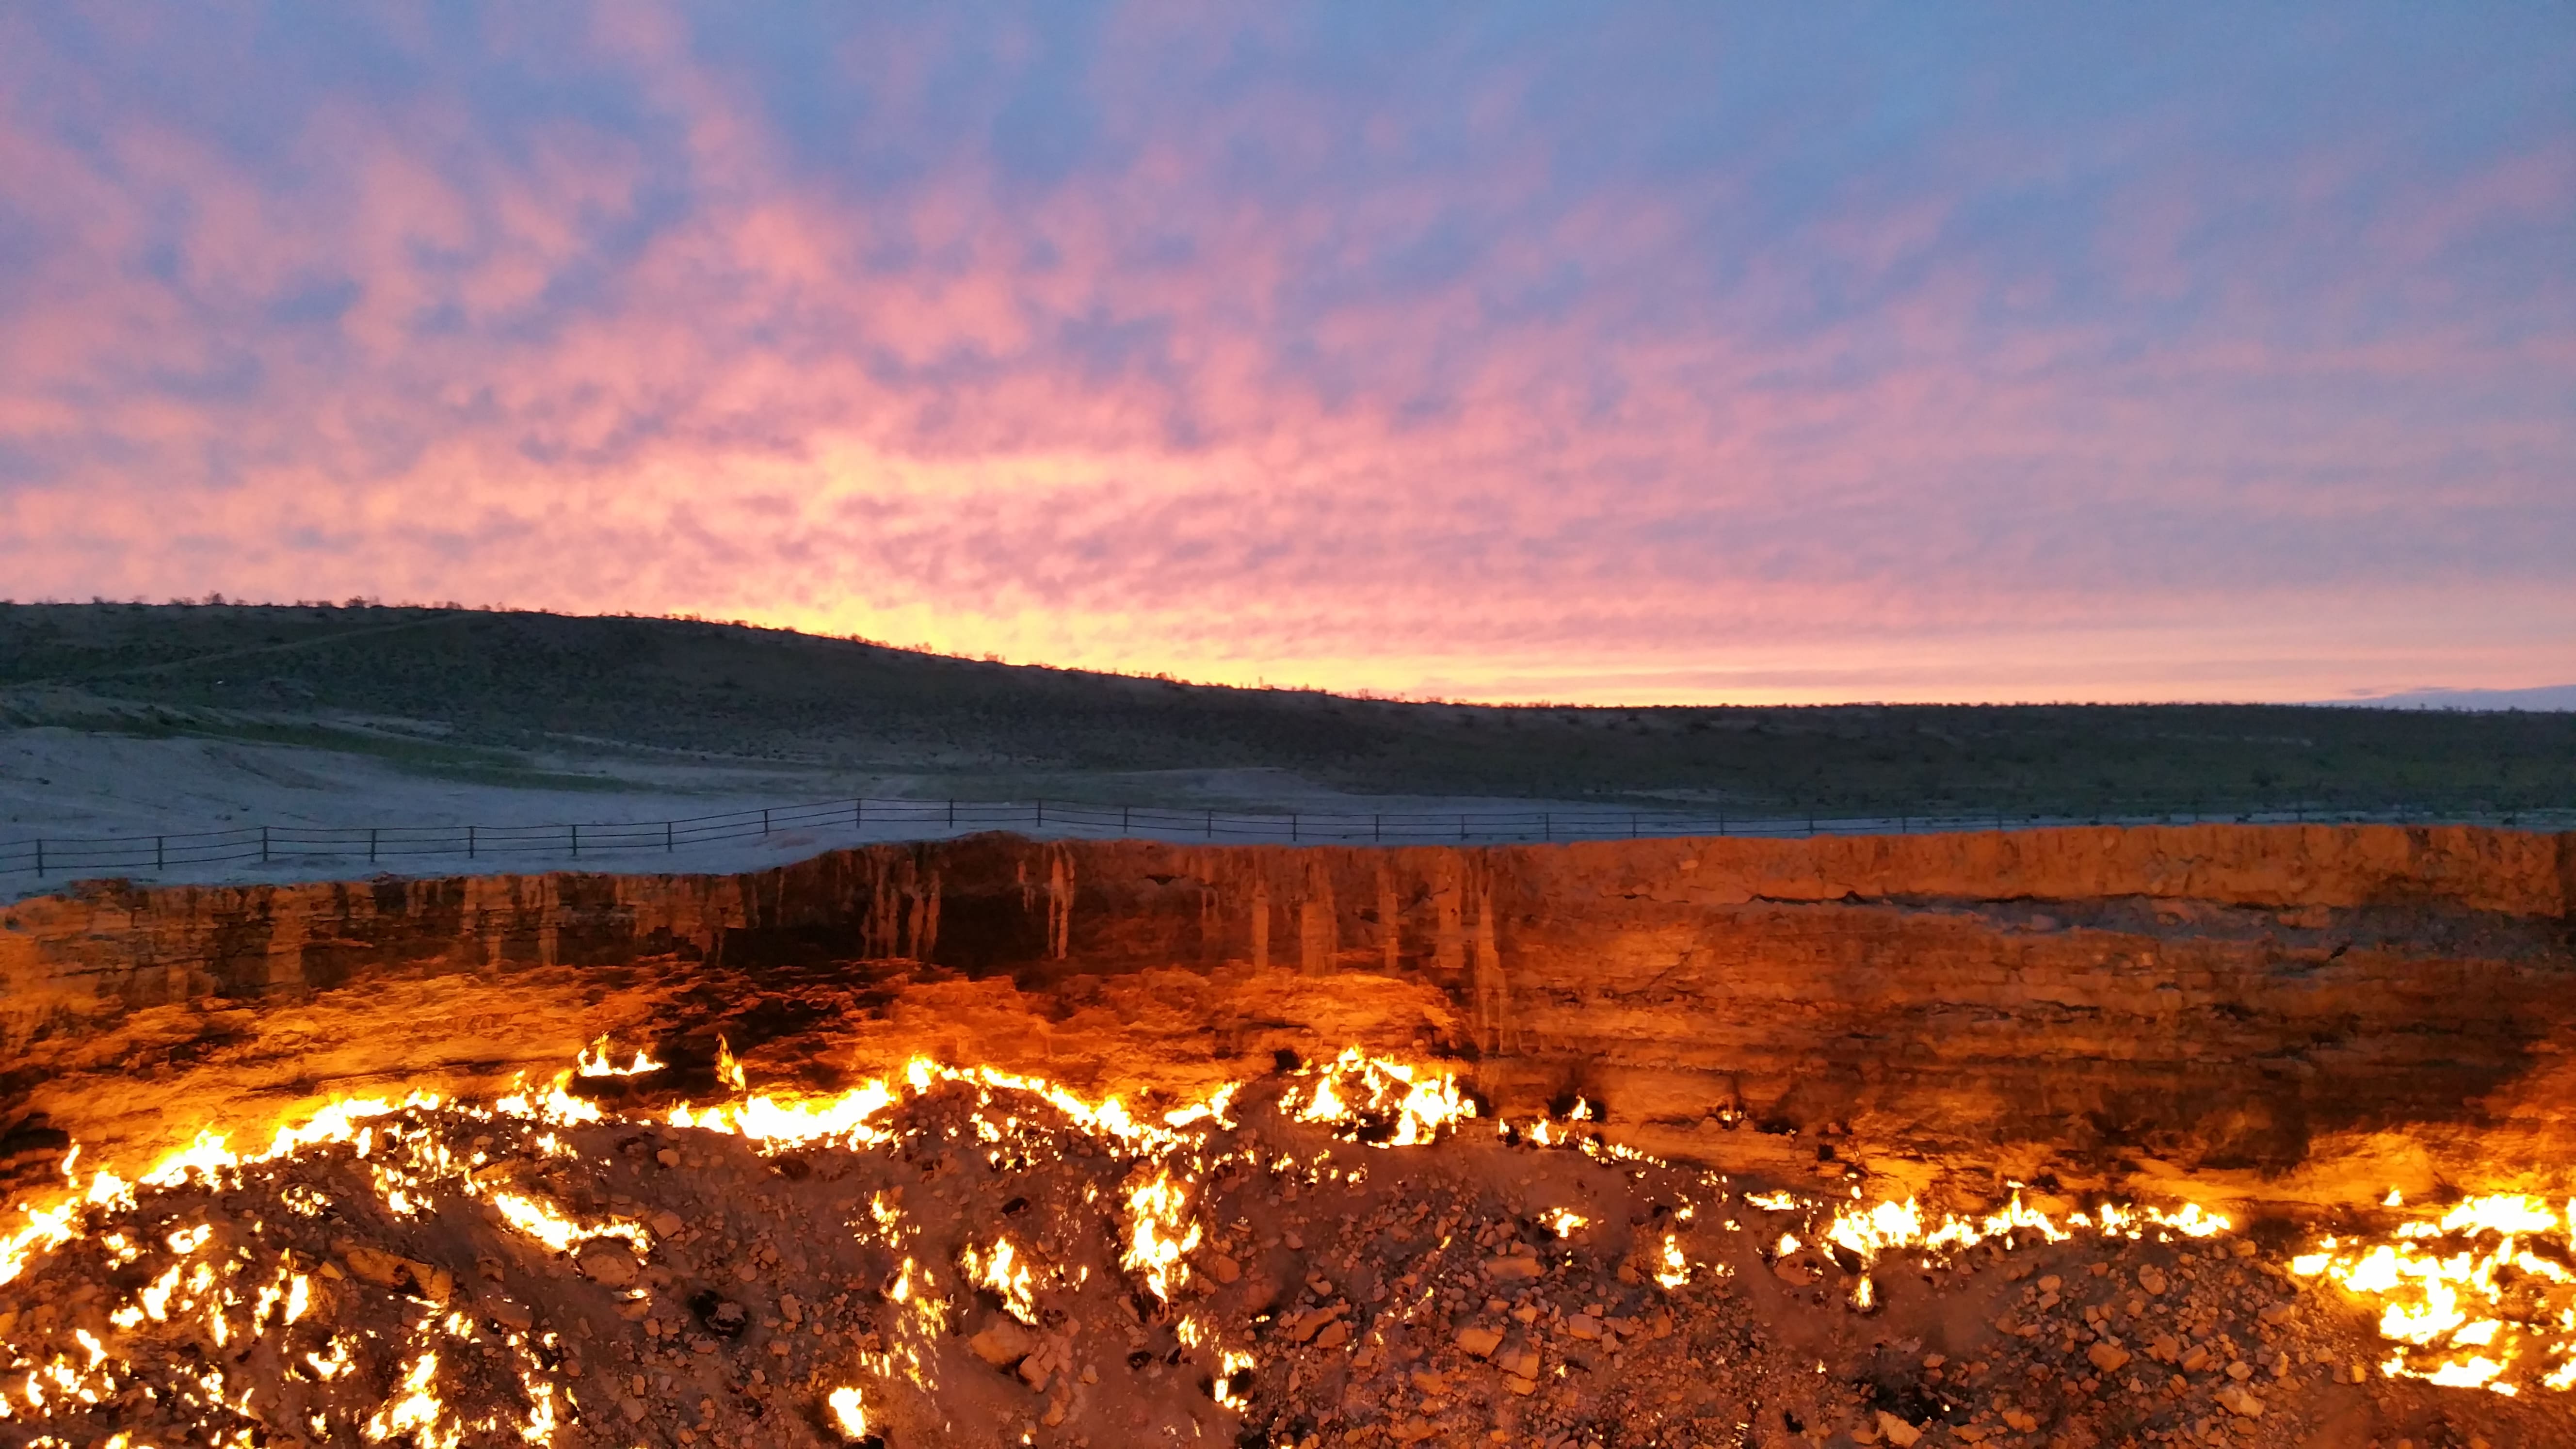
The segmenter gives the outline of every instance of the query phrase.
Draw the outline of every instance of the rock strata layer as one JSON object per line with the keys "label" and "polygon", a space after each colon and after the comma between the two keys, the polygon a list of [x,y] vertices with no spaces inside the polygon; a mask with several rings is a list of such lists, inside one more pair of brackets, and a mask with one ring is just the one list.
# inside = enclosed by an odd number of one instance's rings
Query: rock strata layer
{"label": "rock strata layer", "polygon": [[661,1089],[717,1094],[719,1042],[772,1089],[835,1090],[920,1053],[1025,1072],[1154,1104],[1343,1045],[1453,1061],[1489,1107],[1517,1121],[1548,1111],[1645,1151],[1768,1178],[1975,1202],[2027,1182],[2035,1192],[2162,1191],[2267,1211],[2326,1208],[2455,1189],[2563,1191],[2576,1156],[2576,837],[2464,828],[2202,826],[1797,840],[1700,839],[1480,848],[1205,847],[989,837],[849,850],[746,876],[556,875],[150,890],[102,882],[0,908],[0,1159],[42,1178],[74,1139],[97,1161],[132,1165],[210,1125],[245,1133],[335,1095],[494,1090],[522,1071],[550,1074],[601,1033],[672,1062]]}

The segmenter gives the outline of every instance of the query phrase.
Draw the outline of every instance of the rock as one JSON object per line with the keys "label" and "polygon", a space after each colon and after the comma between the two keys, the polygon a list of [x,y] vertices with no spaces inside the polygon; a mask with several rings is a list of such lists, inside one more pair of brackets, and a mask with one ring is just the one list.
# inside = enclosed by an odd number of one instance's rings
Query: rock
{"label": "rock", "polygon": [[2233,1361],[2227,1367],[2225,1371],[2229,1377],[2241,1383],[2247,1381],[2253,1374],[2252,1366],[2242,1361]]}
{"label": "rock", "polygon": [[1316,1338],[1346,1310],[1346,1304],[1337,1303],[1292,1315],[1281,1323],[1281,1330],[1291,1342],[1304,1343]]}
{"label": "rock", "polygon": [[1500,1332],[1480,1326],[1469,1326],[1458,1331],[1454,1341],[1461,1350],[1479,1359],[1491,1356],[1501,1345],[1503,1337]]}
{"label": "rock", "polygon": [[1542,1365],[1541,1355],[1534,1349],[1525,1348],[1505,1354],[1496,1361],[1506,1373],[1534,1380],[1538,1378]]}
{"label": "rock", "polygon": [[1542,1276],[1543,1268],[1535,1257],[1515,1255],[1502,1255],[1490,1259],[1486,1266],[1487,1275],[1497,1280],[1530,1280]]}
{"label": "rock", "polygon": [[525,1331],[533,1327],[535,1317],[528,1307],[503,1294],[487,1293],[480,1300],[483,1310],[488,1317],[510,1329]]}
{"label": "rock", "polygon": [[1323,1350],[1340,1346],[1349,1340],[1349,1325],[1340,1319],[1336,1319],[1326,1325],[1313,1339],[1313,1346]]}
{"label": "rock", "polygon": [[2199,1372],[2208,1367],[2212,1358],[2206,1347],[2195,1344],[2179,1361],[2181,1367],[2187,1372]]}
{"label": "rock", "polygon": [[584,1275],[611,1288],[625,1288],[633,1285],[641,1277],[641,1268],[627,1247],[620,1242],[607,1239],[593,1239],[582,1246],[575,1261]]}
{"label": "rock", "polygon": [[2182,1350],[2181,1341],[2168,1333],[2158,1333],[2148,1347],[2149,1356],[2161,1362],[2172,1363],[2177,1362]]}
{"label": "rock", "polygon": [[2232,1414],[2249,1419],[2261,1417],[2264,1411],[2262,1403],[2245,1390],[2231,1385],[2220,1388],[2215,1396],[2218,1403]]}
{"label": "rock", "polygon": [[1573,1337],[1582,1340],[1598,1340],[1602,1335],[1601,1325],[1589,1315],[1578,1313],[1565,1320],[1565,1331]]}
{"label": "rock", "polygon": [[2027,1433],[2035,1431],[2038,1426],[2038,1420],[2028,1412],[2017,1408],[2009,1408],[2002,1411],[2002,1417],[2007,1426],[2018,1432]]}
{"label": "rock", "polygon": [[2151,1296],[2162,1296],[2170,1286],[2169,1280],[2163,1272],[2151,1265],[2140,1268],[2137,1277],[2137,1281],[2140,1288]]}
{"label": "rock", "polygon": [[1031,1337],[1022,1325],[1006,1317],[997,1317],[984,1329],[969,1339],[969,1349],[990,1367],[1003,1368],[1025,1357],[1033,1347]]}
{"label": "rock", "polygon": [[412,1294],[439,1305],[445,1305],[454,1293],[454,1278],[446,1269],[359,1244],[343,1242],[334,1246],[348,1265],[350,1275],[383,1287]]}
{"label": "rock", "polygon": [[1921,1440],[1923,1434],[1914,1425],[1882,1409],[1878,1412],[1877,1427],[1879,1435],[1888,1443],[1903,1449],[1909,1449]]}
{"label": "rock", "polygon": [[2293,1311],[2294,1304],[2285,1302],[2269,1305],[2259,1310],[2258,1317],[2262,1322],[2276,1326],[2288,1319]]}
{"label": "rock", "polygon": [[675,1149],[666,1147],[658,1151],[655,1155],[656,1159],[664,1168],[675,1168],[679,1166],[681,1161],[681,1154]]}
{"label": "rock", "polygon": [[2048,1274],[2038,1279],[2037,1285],[2043,1293],[2056,1293],[2062,1288],[2063,1280],[2058,1274]]}
{"label": "rock", "polygon": [[1505,1387],[1515,1395],[1526,1396],[1533,1394],[1538,1386],[1538,1381],[1533,1377],[1511,1374],[1507,1374],[1504,1379]]}
{"label": "rock", "polygon": [[1774,1263],[1773,1270],[1776,1277],[1785,1283],[1797,1287],[1807,1286],[1815,1281],[1818,1275],[1794,1259],[1782,1258]]}
{"label": "rock", "polygon": [[648,1225],[657,1236],[667,1238],[676,1235],[685,1228],[685,1223],[678,1215],[667,1210],[657,1210],[648,1221]]}
{"label": "rock", "polygon": [[1415,1389],[1423,1394],[1436,1396],[1446,1393],[1448,1385],[1444,1377],[1436,1373],[1417,1370],[1409,1373],[1408,1380]]}
{"label": "rock", "polygon": [[2104,1374],[2113,1373],[2129,1362],[2132,1356],[2125,1350],[2109,1343],[2104,1342],[2091,1345],[2086,1352],[2086,1357],[2098,1371]]}
{"label": "rock", "polygon": [[1232,1284],[1241,1277],[1241,1266],[1233,1257],[1222,1253],[1208,1255],[1206,1266],[1209,1276],[1221,1284]]}

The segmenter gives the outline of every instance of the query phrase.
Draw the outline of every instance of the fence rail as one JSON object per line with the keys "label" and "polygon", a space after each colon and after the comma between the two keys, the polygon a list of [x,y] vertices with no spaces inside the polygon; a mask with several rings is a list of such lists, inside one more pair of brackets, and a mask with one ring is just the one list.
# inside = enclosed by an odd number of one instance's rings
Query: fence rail
{"label": "fence rail", "polygon": [[999,829],[1047,835],[1304,844],[1534,843],[1710,835],[1774,837],[2027,829],[2089,824],[2276,823],[2482,824],[2537,829],[2576,829],[2576,808],[2469,811],[2280,809],[2221,813],[2193,811],[2063,814],[1968,812],[1838,815],[1576,808],[1539,810],[1250,812],[1071,803],[859,798],[785,805],[649,822],[593,822],[535,825],[245,826],[222,831],[88,838],[40,838],[0,843],[0,874],[32,872],[37,877],[255,863],[269,866],[343,860],[380,866],[412,857],[493,858],[538,854],[578,859],[644,853],[675,854],[683,847],[796,832],[925,838]]}

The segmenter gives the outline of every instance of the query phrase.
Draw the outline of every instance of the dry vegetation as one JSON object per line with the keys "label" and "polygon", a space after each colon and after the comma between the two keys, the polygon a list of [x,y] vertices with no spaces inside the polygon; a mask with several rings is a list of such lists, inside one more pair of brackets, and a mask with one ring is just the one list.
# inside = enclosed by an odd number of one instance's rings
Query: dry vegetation
{"label": "dry vegetation", "polygon": [[1123,771],[1270,768],[1357,793],[1585,797],[1635,804],[1685,801],[1835,813],[2242,811],[2292,808],[2453,813],[2563,807],[2576,800],[2576,713],[2482,714],[2279,706],[1886,706],[1710,708],[1475,707],[1357,699],[1306,691],[1238,689],[968,660],[778,630],[680,620],[374,606],[100,605],[0,605],[0,722],[229,735],[371,751],[423,769],[508,774],[540,753],[699,757],[938,778],[949,792],[1086,794],[1082,777]]}

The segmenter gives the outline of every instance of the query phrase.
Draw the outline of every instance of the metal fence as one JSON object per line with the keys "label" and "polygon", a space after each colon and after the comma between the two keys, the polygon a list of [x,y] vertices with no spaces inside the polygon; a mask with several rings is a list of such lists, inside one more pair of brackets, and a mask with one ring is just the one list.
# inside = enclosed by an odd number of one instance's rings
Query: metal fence
{"label": "metal fence", "polygon": [[1001,829],[1048,836],[1306,844],[1535,843],[1687,836],[1783,837],[2033,829],[2087,824],[2282,823],[2484,824],[2533,829],[2576,829],[2576,810],[2430,812],[2395,809],[2326,811],[2299,807],[2226,814],[2185,811],[2067,814],[1975,813],[1830,815],[1590,808],[1530,810],[1255,812],[1071,803],[861,798],[802,803],[658,821],[528,825],[244,826],[228,830],[93,838],[41,838],[0,843],[0,874],[79,875],[121,871],[158,873],[211,865],[358,863],[379,867],[411,857],[491,859],[538,855],[578,859],[676,852],[685,847],[797,832],[859,839],[928,838]]}

